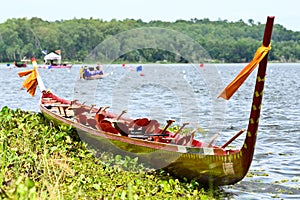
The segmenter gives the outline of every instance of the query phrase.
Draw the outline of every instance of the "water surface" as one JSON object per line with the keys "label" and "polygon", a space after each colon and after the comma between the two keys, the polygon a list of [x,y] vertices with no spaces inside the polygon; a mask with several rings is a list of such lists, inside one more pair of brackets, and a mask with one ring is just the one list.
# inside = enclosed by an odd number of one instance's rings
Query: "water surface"
{"label": "water surface", "polygon": [[[158,119],[162,123],[171,118],[179,124],[185,121],[192,121],[192,126],[201,127],[206,131],[205,135],[198,133],[197,137],[207,140],[214,133],[219,132],[220,135],[216,141],[216,145],[222,145],[239,130],[247,127],[255,81],[256,70],[229,102],[216,100],[217,92],[233,79],[244,66],[243,64],[222,64],[214,65],[216,70],[212,72],[207,64],[202,69],[197,66],[175,64],[177,65],[143,65],[143,76],[135,71],[136,65],[128,65],[125,69],[118,65],[105,66],[105,69],[110,75],[100,80],[79,80],[79,64],[71,69],[40,69],[39,71],[47,88],[62,97],[84,101],[90,104],[94,103],[98,106],[109,105],[114,112],[119,112],[123,109],[128,110],[127,117],[140,117],[145,116]],[[300,88],[300,64],[272,64],[268,65],[261,116],[255,153],[248,176],[236,185],[222,187],[231,199],[272,199],[276,198],[291,199],[300,199],[300,153],[299,149],[300,129],[300,106],[299,102],[300,96],[299,92]],[[0,84],[1,90],[0,107],[7,106],[13,109],[18,108],[38,112],[39,92],[33,98],[21,88],[24,78],[19,78],[16,73],[25,69],[9,68],[2,64],[0,68]],[[240,136],[231,146],[238,147],[243,143],[244,136]]]}

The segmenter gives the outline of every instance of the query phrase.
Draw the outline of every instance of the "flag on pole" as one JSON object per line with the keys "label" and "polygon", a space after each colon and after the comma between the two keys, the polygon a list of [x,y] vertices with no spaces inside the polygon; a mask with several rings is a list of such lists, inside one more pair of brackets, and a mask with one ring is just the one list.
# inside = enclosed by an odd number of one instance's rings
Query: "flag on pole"
{"label": "flag on pole", "polygon": [[34,68],[33,69],[21,72],[18,72],[19,77],[21,77],[29,75],[25,80],[23,83],[23,87],[26,88],[28,93],[32,95],[30,96],[34,96],[37,87],[39,84],[41,91],[46,89],[39,75],[37,70],[38,66],[35,58],[32,58],[31,60]]}
{"label": "flag on pole", "polygon": [[136,72],[138,72],[142,71],[142,65],[141,65],[136,68]]}
{"label": "flag on pole", "polygon": [[218,97],[221,97],[227,100],[229,100],[233,94],[234,94],[247,78],[256,67],[267,54],[271,48],[271,46],[266,47],[262,45],[262,46],[258,48],[255,54],[253,59],[237,76],[232,82],[227,85],[227,86],[221,93]]}

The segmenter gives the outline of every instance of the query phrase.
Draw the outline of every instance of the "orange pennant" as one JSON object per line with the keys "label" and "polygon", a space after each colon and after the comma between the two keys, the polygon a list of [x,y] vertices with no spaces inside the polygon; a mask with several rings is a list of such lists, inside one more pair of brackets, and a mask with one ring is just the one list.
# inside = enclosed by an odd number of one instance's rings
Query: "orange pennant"
{"label": "orange pennant", "polygon": [[32,73],[33,70],[26,70],[28,71],[18,72],[19,77],[27,76],[28,74]]}
{"label": "orange pennant", "polygon": [[20,72],[17,74],[21,77],[28,75],[29,75],[25,80],[23,83],[23,87],[27,89],[27,92],[31,94],[31,96],[34,96],[36,89],[36,88],[38,84],[37,77],[36,68],[33,68],[35,69],[24,71],[25,72]]}
{"label": "orange pennant", "polygon": [[252,61],[242,70],[232,82],[227,85],[227,86],[221,93],[218,97],[221,97],[227,100],[229,100],[231,97],[238,89],[248,77],[251,73],[261,61],[267,54],[271,48],[271,46],[268,47],[262,46],[257,49],[257,50]]}

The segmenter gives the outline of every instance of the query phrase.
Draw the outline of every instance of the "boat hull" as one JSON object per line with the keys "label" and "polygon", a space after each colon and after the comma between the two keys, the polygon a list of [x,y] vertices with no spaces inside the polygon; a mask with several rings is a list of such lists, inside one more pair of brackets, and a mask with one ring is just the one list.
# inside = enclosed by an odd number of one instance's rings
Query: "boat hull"
{"label": "boat hull", "polygon": [[90,76],[86,77],[88,76],[83,76],[83,79],[88,80],[102,79],[103,78],[109,75],[108,73],[103,73],[105,74],[101,74]]}
{"label": "boat hull", "polygon": [[234,184],[244,178],[249,168],[244,166],[244,158],[240,150],[232,151],[230,150],[226,151],[227,155],[224,155],[224,151],[220,149],[210,148],[197,148],[165,143],[155,142],[121,136],[101,131],[85,125],[83,125],[69,118],[66,118],[50,111],[41,104],[40,108],[45,117],[57,124],[65,124],[73,126],[76,130],[82,141],[86,142],[90,148],[100,151],[112,152],[112,153],[125,156],[138,157],[140,162],[144,163],[156,169],[163,169],[178,178],[186,178],[190,180],[194,179],[203,185],[212,185],[217,186]]}
{"label": "boat hull", "polygon": [[26,68],[27,66],[27,64],[25,63],[16,63],[15,61],[14,65],[15,67],[20,68]]}
{"label": "boat hull", "polygon": [[[239,134],[237,134],[220,147],[212,145],[213,140],[207,144],[194,138],[194,134],[182,135],[178,132],[186,125],[183,124],[175,134],[167,130],[174,120],[168,120],[164,129],[160,129],[160,124],[155,120],[150,120],[146,118],[134,119],[127,119],[122,117],[125,111],[118,115],[105,111],[109,107],[94,108],[95,105],[88,106],[75,100],[71,101],[61,98],[46,90],[37,68],[36,59],[32,59],[34,69],[18,73],[20,77],[31,74],[24,82],[23,85],[32,96],[35,92],[35,87],[32,87],[33,84],[38,84],[42,93],[40,104],[40,108],[45,117],[57,124],[64,124],[72,126],[76,129],[82,141],[86,142],[94,149],[134,157],[138,157],[141,162],[148,164],[157,169],[164,169],[174,176],[181,178],[185,178],[198,180],[200,184],[211,186],[230,185],[242,180],[247,174],[253,158],[257,136],[258,128],[267,63],[269,46],[272,32],[274,17],[268,17],[264,36],[263,45],[259,48],[257,52],[264,52],[255,54],[258,55],[251,64],[246,66],[238,76],[226,88],[225,94],[234,92],[244,80],[244,71],[249,75],[257,63],[256,60],[260,59],[256,82],[253,97],[248,127],[244,142],[240,150],[225,149],[228,144],[236,138]],[[141,132],[136,133],[137,128]]]}
{"label": "boat hull", "polygon": [[72,68],[72,65],[55,65],[49,66],[51,65],[41,65],[43,66],[39,66],[39,68],[50,68],[48,69],[55,68],[68,68],[68,69]]}

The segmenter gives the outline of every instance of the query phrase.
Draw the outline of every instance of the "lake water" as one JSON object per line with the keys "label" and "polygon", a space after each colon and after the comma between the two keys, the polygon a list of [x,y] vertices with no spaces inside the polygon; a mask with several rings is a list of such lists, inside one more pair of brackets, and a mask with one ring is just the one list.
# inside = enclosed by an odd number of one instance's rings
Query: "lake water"
{"label": "lake water", "polygon": [[[120,65],[114,65],[104,66],[105,71],[110,75],[100,80],[79,80],[79,65],[75,65],[72,69],[56,69],[52,70],[44,69],[39,70],[46,86],[59,96],[71,99],[78,99],[89,104],[94,103],[98,106],[109,105],[114,112],[119,112],[123,109],[128,110],[127,117],[138,117],[145,116],[158,119],[162,124],[167,119],[172,118],[179,124],[185,121],[191,122],[191,126],[204,128],[206,134],[198,133],[197,137],[207,140],[217,131],[220,135],[215,143],[219,146],[223,144],[239,130],[247,126],[254,86],[256,70],[232,98],[231,100],[226,102],[215,98],[224,86],[246,65],[242,64],[229,64],[205,65],[204,67],[187,65],[143,65],[143,72],[136,72],[137,65],[127,64],[125,68]],[[234,186],[226,186],[222,188],[229,199],[300,199],[300,148],[299,144],[300,138],[300,106],[299,102],[300,96],[300,84],[299,80],[300,74],[300,64],[276,64],[270,63],[268,66],[262,110],[255,153],[251,167],[247,177]],[[7,106],[14,109],[18,108],[38,112],[39,92],[33,98],[21,88],[24,78],[19,78],[17,72],[25,70],[15,68],[11,69],[4,64],[0,65],[0,84],[1,90],[0,107]],[[243,143],[244,134],[231,144],[237,148]]]}

